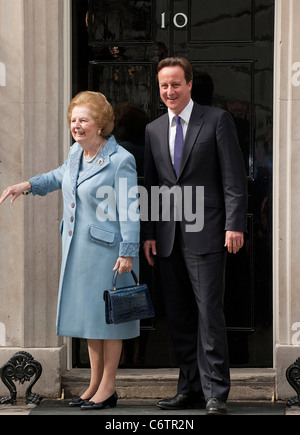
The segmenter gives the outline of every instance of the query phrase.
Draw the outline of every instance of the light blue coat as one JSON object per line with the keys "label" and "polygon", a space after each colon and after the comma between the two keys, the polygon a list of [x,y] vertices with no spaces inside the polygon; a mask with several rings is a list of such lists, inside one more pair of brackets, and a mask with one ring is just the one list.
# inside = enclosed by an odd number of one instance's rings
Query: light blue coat
{"label": "light blue coat", "polygon": [[[32,185],[32,195],[43,195],[61,188],[64,201],[64,213],[61,225],[62,243],[62,259],[57,312],[57,335],[94,339],[127,339],[139,336],[139,322],[135,321],[119,325],[107,325],[105,321],[105,313],[103,295],[104,291],[112,288],[113,268],[119,256],[134,257],[134,270],[138,273],[139,238],[140,226],[137,207],[137,177],[134,157],[118,144],[112,135],[94,161],[89,164],[83,161],[83,151],[78,142],[74,144],[64,165],[46,174],[39,175],[29,180]],[[134,283],[131,274],[123,274],[118,277],[117,284],[119,288]],[[128,207],[131,207],[131,215],[127,216]]]}

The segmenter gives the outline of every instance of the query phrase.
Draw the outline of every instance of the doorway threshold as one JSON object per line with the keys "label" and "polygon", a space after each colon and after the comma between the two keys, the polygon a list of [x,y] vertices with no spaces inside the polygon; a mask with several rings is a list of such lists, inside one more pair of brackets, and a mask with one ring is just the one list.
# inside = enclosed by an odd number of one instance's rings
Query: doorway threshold
{"label": "doorway threshold", "polygon": [[[119,398],[134,399],[158,399],[172,397],[176,394],[177,390],[178,369],[169,368],[147,369],[122,369],[118,369],[117,380],[117,389]],[[257,401],[261,400],[274,401],[275,395],[275,370],[266,368],[235,368],[231,370],[231,388],[229,400],[250,400]],[[64,397],[67,398],[78,396],[86,389],[90,378],[90,369],[71,369],[62,375],[62,388]]]}

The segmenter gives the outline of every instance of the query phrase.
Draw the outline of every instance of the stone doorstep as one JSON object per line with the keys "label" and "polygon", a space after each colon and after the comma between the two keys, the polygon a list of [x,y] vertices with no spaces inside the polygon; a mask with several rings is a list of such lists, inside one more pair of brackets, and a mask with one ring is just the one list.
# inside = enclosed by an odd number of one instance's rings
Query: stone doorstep
{"label": "stone doorstep", "polygon": [[[176,393],[177,387],[178,369],[119,369],[117,376],[117,391],[120,398],[133,399],[157,399],[169,397],[173,397]],[[275,370],[271,369],[259,369],[255,368],[247,369],[231,369],[231,390],[229,400],[264,400],[271,401],[275,399]],[[89,381],[90,373],[90,369],[73,369],[64,373],[62,377],[62,382],[63,398],[68,398],[82,394]]]}

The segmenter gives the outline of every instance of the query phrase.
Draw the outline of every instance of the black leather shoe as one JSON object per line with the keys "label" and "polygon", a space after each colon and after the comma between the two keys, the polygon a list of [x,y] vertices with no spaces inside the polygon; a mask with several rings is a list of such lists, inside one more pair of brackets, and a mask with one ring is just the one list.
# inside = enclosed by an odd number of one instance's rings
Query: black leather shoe
{"label": "black leather shoe", "polygon": [[117,404],[118,397],[116,391],[113,395],[106,400],[102,402],[96,403],[91,401],[87,401],[81,405],[81,409],[84,410],[99,410],[103,409],[107,407],[115,408]]}
{"label": "black leather shoe", "polygon": [[87,401],[91,400],[89,399],[82,399],[81,397],[75,396],[77,397],[72,398],[68,405],[71,407],[79,407]]}
{"label": "black leather shoe", "polygon": [[208,399],[206,407],[207,414],[212,415],[221,415],[226,413],[227,411],[225,402],[222,401],[216,398],[211,398],[209,399]]}
{"label": "black leather shoe", "polygon": [[160,400],[157,404],[158,407],[162,409],[172,410],[176,410],[189,409],[196,407],[196,403],[195,399],[188,395],[178,394],[176,396],[170,399],[168,399]]}

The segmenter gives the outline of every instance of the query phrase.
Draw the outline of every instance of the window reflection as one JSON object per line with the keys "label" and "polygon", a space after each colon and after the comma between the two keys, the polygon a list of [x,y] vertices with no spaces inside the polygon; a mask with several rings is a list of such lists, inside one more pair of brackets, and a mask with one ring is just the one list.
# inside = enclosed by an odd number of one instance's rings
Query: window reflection
{"label": "window reflection", "polygon": [[127,42],[132,43],[142,41],[152,41],[152,21],[148,18],[152,16],[152,0],[132,0],[129,2],[126,0],[119,0],[117,3],[110,0],[101,0],[101,2],[94,0],[90,0],[89,5],[89,14],[94,17],[90,24],[90,45],[114,42],[118,41],[122,43]]}
{"label": "window reflection", "polygon": [[208,41],[212,42],[216,41],[249,41],[253,38],[252,31],[252,22],[253,16],[252,12],[253,6],[253,0],[212,0],[201,0],[201,4],[198,0],[191,0],[191,42],[199,42]]}

